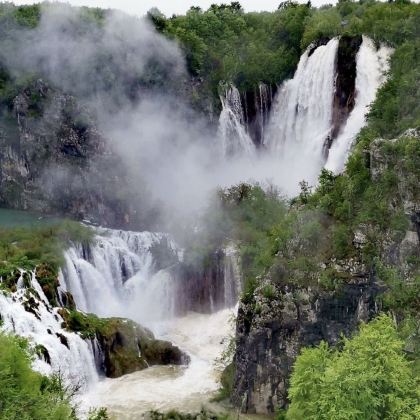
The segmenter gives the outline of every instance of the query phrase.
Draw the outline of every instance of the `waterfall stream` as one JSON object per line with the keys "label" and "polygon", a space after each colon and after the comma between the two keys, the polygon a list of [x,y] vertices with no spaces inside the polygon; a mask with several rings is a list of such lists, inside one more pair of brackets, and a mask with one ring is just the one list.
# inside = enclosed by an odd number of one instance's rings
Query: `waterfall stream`
{"label": "waterfall stream", "polygon": [[10,295],[0,294],[0,311],[2,323],[2,330],[27,338],[32,344],[42,349],[43,357],[35,359],[33,365],[34,369],[44,374],[59,373],[70,383],[84,390],[98,381],[98,374],[96,369],[92,344],[90,341],[84,341],[79,335],[65,331],[60,327],[63,320],[58,312],[58,308],[51,307],[35,276],[35,271],[30,276],[30,287],[26,288],[23,284],[23,272],[18,282],[18,290]]}
{"label": "waterfall stream", "polygon": [[245,127],[245,116],[239,91],[234,85],[226,87],[224,94],[220,98],[222,105],[222,111],[219,120],[219,136],[222,143],[222,152],[225,157],[243,155],[252,155],[255,151],[255,146]]}
{"label": "waterfall stream", "polygon": [[310,48],[302,56],[293,79],[285,82],[281,88],[274,105],[266,138],[265,144],[269,150],[282,156],[286,155],[291,159],[297,159],[308,164],[307,160],[321,161],[323,145],[331,130],[332,108],[334,91],[335,63],[338,48],[339,40],[335,37],[325,45],[321,45],[310,54]]}
{"label": "waterfall stream", "polygon": [[367,37],[363,36],[362,44],[358,52],[356,61],[357,69],[355,92],[355,106],[353,110],[350,114],[344,126],[330,148],[328,158],[325,167],[333,172],[338,173],[343,171],[354,140],[361,129],[366,123],[365,116],[368,111],[369,105],[374,101],[378,88],[384,83],[386,74],[389,68],[389,60],[392,53],[392,49],[382,45],[378,50],[375,46],[372,40]]}

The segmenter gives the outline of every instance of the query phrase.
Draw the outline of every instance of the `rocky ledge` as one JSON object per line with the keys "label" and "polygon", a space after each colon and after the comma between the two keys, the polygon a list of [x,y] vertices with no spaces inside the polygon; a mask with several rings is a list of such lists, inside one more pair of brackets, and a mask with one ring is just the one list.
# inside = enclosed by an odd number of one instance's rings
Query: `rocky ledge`
{"label": "rocky ledge", "polygon": [[178,348],[169,342],[156,339],[151,331],[128,319],[116,318],[99,318],[91,314],[87,314],[62,308],[60,314],[64,320],[64,327],[70,331],[77,332],[85,339],[90,339],[97,343],[95,357],[99,368],[108,377],[114,378],[141,370],[153,365],[181,365],[189,363],[189,357]]}

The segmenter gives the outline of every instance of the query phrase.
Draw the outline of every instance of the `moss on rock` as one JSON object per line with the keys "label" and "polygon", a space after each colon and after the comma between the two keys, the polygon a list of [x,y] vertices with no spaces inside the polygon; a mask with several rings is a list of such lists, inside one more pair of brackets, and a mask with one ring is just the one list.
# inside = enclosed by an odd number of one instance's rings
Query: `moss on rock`
{"label": "moss on rock", "polygon": [[85,314],[74,310],[60,309],[59,313],[64,319],[64,327],[71,331],[77,332],[85,339],[97,339],[103,354],[102,367],[107,377],[115,378],[130,373],[147,368],[151,365],[165,365],[170,364],[179,365],[189,363],[189,358],[180,349],[169,342],[156,339],[151,331],[130,320],[121,318],[100,318],[92,314]]}

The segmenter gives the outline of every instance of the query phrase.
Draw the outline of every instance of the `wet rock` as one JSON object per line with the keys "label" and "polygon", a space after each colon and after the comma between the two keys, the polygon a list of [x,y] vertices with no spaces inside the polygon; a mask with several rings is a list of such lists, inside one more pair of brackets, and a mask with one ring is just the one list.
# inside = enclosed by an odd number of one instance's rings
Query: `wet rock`
{"label": "wet rock", "polygon": [[104,365],[103,368],[106,376],[114,378],[146,368],[152,365],[181,365],[189,362],[189,358],[180,349],[169,342],[155,339],[152,333],[148,330],[131,321],[123,319],[109,319],[104,327],[98,329],[96,334],[103,356]]}

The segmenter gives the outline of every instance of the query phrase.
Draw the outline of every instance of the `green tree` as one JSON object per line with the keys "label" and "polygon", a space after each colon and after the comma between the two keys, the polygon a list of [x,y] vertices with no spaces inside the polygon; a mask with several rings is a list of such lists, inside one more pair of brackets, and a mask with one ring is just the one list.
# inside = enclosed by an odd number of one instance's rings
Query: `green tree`
{"label": "green tree", "polygon": [[390,317],[383,314],[368,324],[362,324],[359,333],[350,339],[344,339],[341,351],[330,349],[326,343],[321,343],[318,348],[304,349],[296,361],[292,375],[289,393],[291,404],[287,414],[287,419],[325,420],[338,419],[348,420],[403,419],[416,419],[420,413],[419,396],[416,380],[410,365],[403,352],[404,342],[399,339],[396,329]]}

